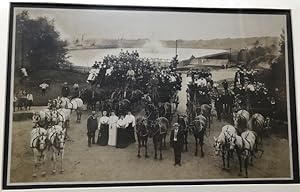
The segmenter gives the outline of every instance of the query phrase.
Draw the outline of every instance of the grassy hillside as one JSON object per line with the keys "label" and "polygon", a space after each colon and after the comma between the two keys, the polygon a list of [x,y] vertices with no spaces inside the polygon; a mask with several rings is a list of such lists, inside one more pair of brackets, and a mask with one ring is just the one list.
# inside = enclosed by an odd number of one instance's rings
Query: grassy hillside
{"label": "grassy hillside", "polygon": [[[56,98],[59,94],[60,96],[62,86],[64,82],[68,82],[69,86],[71,86],[75,83],[78,83],[80,87],[85,86],[87,86],[86,80],[87,76],[87,74],[80,73],[68,71],[46,70],[42,70],[37,73],[33,74],[28,74],[30,75],[29,79],[22,84],[21,85],[20,78],[21,77],[15,77],[14,88],[14,89],[15,94],[19,89],[24,89],[28,92],[32,92],[34,99],[34,105],[46,105],[49,99],[51,99]],[[41,93],[39,86],[44,80],[46,82],[51,86],[47,89],[46,96],[42,96]]]}

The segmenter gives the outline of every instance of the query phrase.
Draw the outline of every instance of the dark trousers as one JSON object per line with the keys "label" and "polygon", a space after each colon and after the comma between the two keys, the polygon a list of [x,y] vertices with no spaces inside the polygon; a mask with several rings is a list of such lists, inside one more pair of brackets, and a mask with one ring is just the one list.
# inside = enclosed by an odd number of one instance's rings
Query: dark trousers
{"label": "dark trousers", "polygon": [[16,103],[16,102],[13,102],[13,110],[15,113]]}
{"label": "dark trousers", "polygon": [[91,146],[91,144],[95,144],[95,131],[92,131],[87,133],[88,137],[88,146]]}
{"label": "dark trousers", "polygon": [[182,147],[180,146],[175,146],[173,147],[174,149],[174,153],[175,161],[175,165],[178,164],[180,165],[181,163],[181,157]]}
{"label": "dark trousers", "polygon": [[42,96],[45,96],[46,92],[46,89],[42,89]]}
{"label": "dark trousers", "polygon": [[31,108],[33,101],[32,100],[27,100],[27,109],[31,110],[29,109]]}

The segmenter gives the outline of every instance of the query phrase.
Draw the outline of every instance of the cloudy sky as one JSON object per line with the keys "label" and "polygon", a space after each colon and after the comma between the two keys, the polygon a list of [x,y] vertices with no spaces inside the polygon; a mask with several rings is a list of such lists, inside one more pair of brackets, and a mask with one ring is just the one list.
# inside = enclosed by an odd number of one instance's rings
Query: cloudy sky
{"label": "cloudy sky", "polygon": [[[233,14],[200,13],[182,12],[161,12],[139,11],[121,11],[99,10],[75,10],[67,9],[31,8],[27,9],[31,17],[34,18],[42,16],[46,16],[50,19],[54,19],[56,28],[60,33],[62,38],[69,40],[79,37],[83,34],[89,38],[118,38],[131,39],[146,38],[158,40],[173,40],[177,39],[194,40],[204,39],[225,38],[250,37],[259,36],[278,36],[281,32],[282,28],[286,28],[285,16],[275,15]],[[19,13],[25,9],[19,8],[15,8],[16,13]]]}

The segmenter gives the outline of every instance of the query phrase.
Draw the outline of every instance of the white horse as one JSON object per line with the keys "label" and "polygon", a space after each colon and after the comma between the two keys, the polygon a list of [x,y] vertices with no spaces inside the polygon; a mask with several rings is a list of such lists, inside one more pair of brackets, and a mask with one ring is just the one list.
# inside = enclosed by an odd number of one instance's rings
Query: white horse
{"label": "white horse", "polygon": [[263,115],[259,114],[260,113],[256,113],[252,115],[250,120],[249,121],[249,130],[251,130],[257,133],[258,138],[257,139],[257,144],[262,144],[263,136],[265,130],[267,125],[267,123]]}
{"label": "white horse", "polygon": [[248,168],[249,158],[250,160],[250,164],[253,165],[254,147],[255,149],[256,141],[256,133],[253,131],[251,131],[247,130],[240,135],[242,136],[236,135],[232,135],[232,138],[230,142],[230,149],[236,149],[238,156],[240,167],[239,177],[240,176],[242,176],[242,161],[244,161],[245,173],[245,177],[248,177]]}
{"label": "white horse", "polygon": [[33,175],[31,176],[35,177],[37,176],[36,171],[37,166],[38,168],[39,161],[41,164],[42,172],[42,176],[46,176],[46,172],[44,168],[45,164],[46,157],[47,141],[46,143],[47,137],[47,132],[44,128],[36,127],[31,131],[31,135],[30,146],[31,147],[33,151],[34,158]]}
{"label": "white horse", "polygon": [[67,108],[67,103],[71,102],[70,101],[70,99],[66,97],[59,97],[57,98],[58,102],[57,105],[58,103],[58,108]]}
{"label": "white horse", "polygon": [[53,162],[53,168],[52,173],[55,174],[56,172],[56,165],[57,157],[60,157],[60,172],[62,173],[64,172],[63,165],[64,150],[65,144],[65,129],[58,125],[53,125],[55,126],[50,127],[47,131],[48,138],[47,138],[49,142],[50,148],[52,154],[51,159]]}
{"label": "white horse", "polygon": [[69,128],[70,119],[71,113],[71,109],[63,108],[59,108],[61,109],[57,109],[57,113],[58,123],[59,121],[58,125],[62,126],[64,128]]}
{"label": "white horse", "polygon": [[241,133],[247,130],[248,128],[248,124],[250,117],[250,115],[248,111],[244,110],[240,110],[238,112],[234,113],[233,112],[233,117],[234,127],[239,131],[237,132]]}
{"label": "white horse", "polygon": [[47,109],[44,109],[40,110],[38,114],[39,118],[39,124],[43,125],[43,127],[46,127],[52,122],[53,118],[58,118],[58,114],[57,110],[52,110],[45,108]]}
{"label": "white horse", "polygon": [[82,99],[78,98],[75,98],[70,101],[66,103],[66,107],[64,108],[71,109],[71,113],[73,109],[74,110],[76,111],[77,118],[76,122],[78,122],[78,124],[81,120],[82,111],[83,103]]}
{"label": "white horse", "polygon": [[237,135],[237,132],[235,128],[231,125],[226,125],[222,127],[222,130],[218,137],[214,137],[215,142],[214,145],[215,151],[215,155],[219,156],[220,154],[222,157],[223,165],[223,169],[226,169],[225,163],[225,159],[227,155],[227,167],[229,168],[230,149],[230,142],[232,138],[233,135]]}

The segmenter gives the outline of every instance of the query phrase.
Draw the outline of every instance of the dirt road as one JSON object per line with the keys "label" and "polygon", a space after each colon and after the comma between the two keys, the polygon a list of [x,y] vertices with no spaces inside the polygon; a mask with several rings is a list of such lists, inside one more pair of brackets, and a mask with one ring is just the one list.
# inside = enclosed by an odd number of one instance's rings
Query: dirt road
{"label": "dirt road", "polygon": [[[232,166],[230,171],[223,171],[221,158],[214,155],[213,144],[213,136],[218,136],[222,126],[228,123],[221,121],[213,120],[210,136],[205,138],[204,150],[205,154],[203,158],[194,156],[195,146],[195,142],[192,136],[189,136],[189,140],[188,151],[183,154],[181,167],[173,167],[173,151],[168,145],[167,149],[163,151],[163,160],[153,160],[154,151],[152,141],[149,142],[149,153],[150,157],[147,159],[137,157],[137,144],[133,144],[124,149],[118,149],[107,146],[103,147],[94,144],[90,149],[87,144],[86,127],[87,111],[83,115],[83,121],[79,124],[75,122],[75,114],[72,114],[71,126],[69,134],[72,140],[66,143],[64,163],[65,172],[62,174],[51,175],[51,169],[49,157],[47,161],[47,175],[43,177],[32,178],[33,156],[32,152],[29,146],[31,126],[31,121],[23,121],[13,122],[12,137],[11,163],[10,182],[60,182],[83,181],[108,181],[141,180],[163,180],[186,179],[217,179],[240,178],[238,175],[238,162],[236,157],[231,163]],[[290,173],[289,148],[288,140],[271,135],[270,137],[264,139],[264,153],[262,157],[254,160],[254,166],[249,169],[249,178],[289,177]],[[221,70],[213,72],[213,76],[216,81],[227,78],[233,77],[234,71],[229,71]],[[185,112],[186,94],[185,77],[183,77],[183,89],[179,94],[180,99],[179,112]]]}

